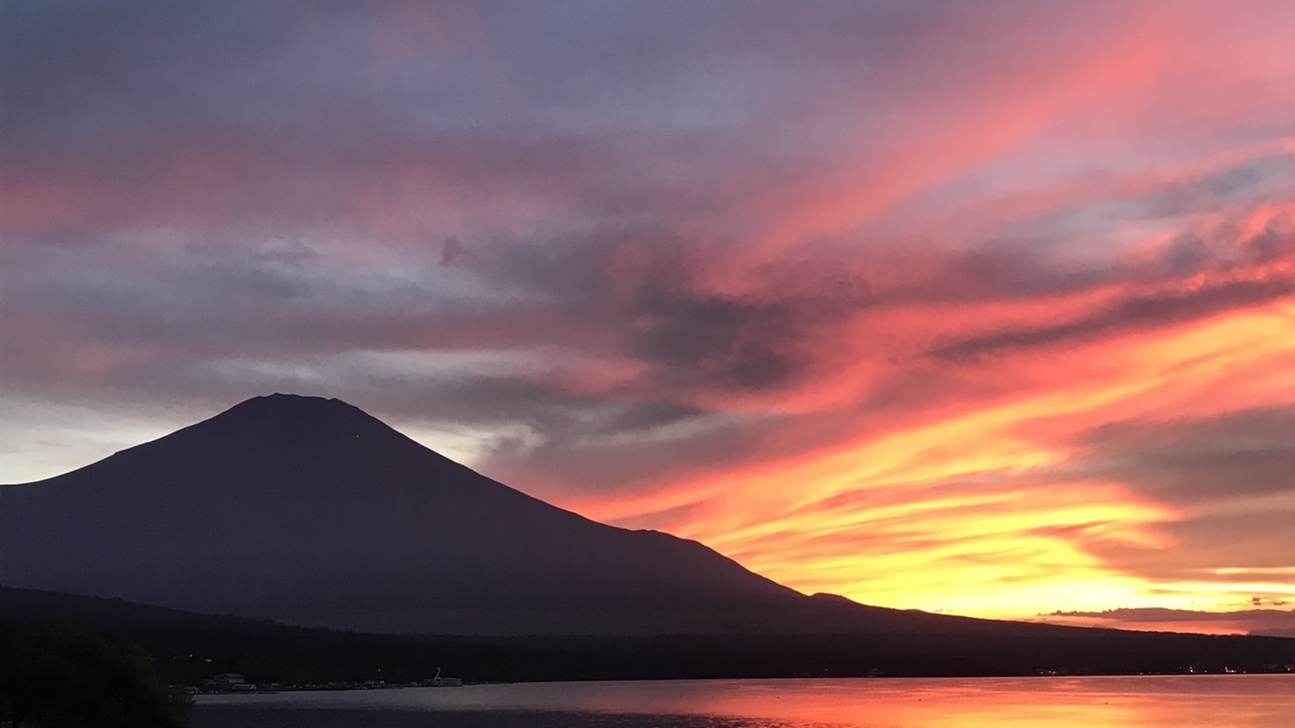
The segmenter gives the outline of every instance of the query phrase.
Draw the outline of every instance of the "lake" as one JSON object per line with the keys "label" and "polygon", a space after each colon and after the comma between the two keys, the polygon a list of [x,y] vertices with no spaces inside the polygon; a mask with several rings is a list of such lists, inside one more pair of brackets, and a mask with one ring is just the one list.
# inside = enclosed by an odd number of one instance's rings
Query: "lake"
{"label": "lake", "polygon": [[1116,728],[1153,727],[1266,728],[1295,725],[1295,675],[1215,675],[1207,676],[1065,677],[953,679],[833,679],[535,683],[362,691],[200,696],[192,720],[193,728],[489,728],[649,728],[916,728],[1089,727]]}

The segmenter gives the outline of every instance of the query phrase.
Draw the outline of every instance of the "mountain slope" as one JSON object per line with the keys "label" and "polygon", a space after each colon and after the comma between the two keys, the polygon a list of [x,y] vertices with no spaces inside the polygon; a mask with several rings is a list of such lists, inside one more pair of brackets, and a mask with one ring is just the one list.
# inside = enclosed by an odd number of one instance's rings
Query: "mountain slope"
{"label": "mountain slope", "polygon": [[[429,619],[461,623],[445,631],[494,631],[489,624],[467,624],[492,614],[523,622],[538,613],[561,614],[578,623],[584,614],[721,613],[737,608],[775,608],[807,598],[756,575],[700,544],[651,531],[629,531],[600,524],[533,499],[440,456],[352,406],[336,400],[276,395],[251,399],[211,419],[72,472],[40,482],[0,487],[0,584],[111,597],[182,609],[355,627],[420,631]],[[495,625],[503,632],[526,628],[519,625]]]}

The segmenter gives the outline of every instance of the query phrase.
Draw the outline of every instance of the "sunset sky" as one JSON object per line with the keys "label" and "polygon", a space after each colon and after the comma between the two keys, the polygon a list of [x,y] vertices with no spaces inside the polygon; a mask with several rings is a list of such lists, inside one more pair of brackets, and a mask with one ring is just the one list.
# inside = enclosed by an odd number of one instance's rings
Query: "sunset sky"
{"label": "sunset sky", "polygon": [[[754,570],[804,592],[834,591],[865,603],[995,617],[1155,608],[1211,612],[1295,607],[1295,2],[610,2],[4,2],[0,16],[0,225],[0,482],[51,477],[274,390],[339,397],[501,482],[601,521],[696,538]],[[1244,628],[1195,614],[1203,630]]]}

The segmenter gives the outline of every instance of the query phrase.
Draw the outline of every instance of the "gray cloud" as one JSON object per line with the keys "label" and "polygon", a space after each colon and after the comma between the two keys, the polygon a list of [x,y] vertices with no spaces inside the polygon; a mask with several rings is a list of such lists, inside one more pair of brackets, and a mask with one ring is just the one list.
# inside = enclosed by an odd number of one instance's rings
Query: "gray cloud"
{"label": "gray cloud", "polygon": [[950,342],[933,349],[933,356],[952,361],[961,361],[1008,351],[1040,348],[1163,327],[1203,318],[1225,311],[1254,306],[1295,295],[1295,278],[1281,277],[1268,280],[1226,282],[1198,289],[1147,294],[1131,294],[1114,303],[1082,317],[1052,325],[1012,328]]}
{"label": "gray cloud", "polygon": [[1206,581],[1243,584],[1286,580],[1269,572],[1290,567],[1290,551],[1275,544],[1295,525],[1295,510],[1270,497],[1295,491],[1295,408],[1284,406],[1231,413],[1195,420],[1117,422],[1097,427],[1076,445],[1081,449],[1072,461],[1055,472],[1060,481],[1101,479],[1125,484],[1155,502],[1166,504],[1180,514],[1171,521],[1154,527],[1173,547],[1153,549],[1085,535],[1083,528],[1062,534],[1041,526],[1039,532],[1072,540],[1097,558],[1125,572],[1160,581],[1179,582]]}
{"label": "gray cloud", "polygon": [[[976,252],[959,260],[953,290],[975,290],[983,299],[1056,296],[1118,284],[1126,289],[1112,301],[1068,320],[1040,325],[1016,326],[940,342],[930,352],[938,359],[960,362],[1007,353],[1046,348],[1163,328],[1206,318],[1222,312],[1253,307],[1295,295],[1295,278],[1284,272],[1264,274],[1261,267],[1282,259],[1295,258],[1295,231],[1289,219],[1275,215],[1259,233],[1243,237],[1232,223],[1211,231],[1209,238],[1188,234],[1166,246],[1154,258],[1139,265],[1058,268],[1036,252],[1025,248],[1013,255],[1010,248],[988,253]],[[1203,283],[1183,284],[1198,275],[1207,275]]]}
{"label": "gray cloud", "polygon": [[1226,414],[1205,420],[1143,421],[1114,423],[1098,427],[1087,436],[1079,467],[1086,474],[1125,482],[1155,498],[1176,503],[1200,503],[1295,490],[1295,407],[1285,406]]}
{"label": "gray cloud", "polygon": [[451,236],[445,240],[443,244],[440,259],[441,266],[446,266],[451,264],[465,253],[465,248],[461,241],[456,237]]}
{"label": "gray cloud", "polygon": [[1189,629],[1193,623],[1207,629],[1211,624],[1223,623],[1228,626],[1235,626],[1254,634],[1286,635],[1295,632],[1295,610],[1257,609],[1218,612],[1157,608],[1118,608],[1094,612],[1090,611],[1058,611],[1038,616],[1046,618],[1079,618],[1083,620],[1093,620],[1095,625],[1115,627],[1148,624],[1154,625],[1171,624],[1176,625],[1181,629]]}

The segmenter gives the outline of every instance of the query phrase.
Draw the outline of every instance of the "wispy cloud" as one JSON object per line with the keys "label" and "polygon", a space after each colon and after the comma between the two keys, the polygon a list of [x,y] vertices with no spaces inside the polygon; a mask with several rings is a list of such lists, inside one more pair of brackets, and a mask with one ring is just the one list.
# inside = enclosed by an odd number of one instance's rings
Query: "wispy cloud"
{"label": "wispy cloud", "polygon": [[[692,535],[799,589],[843,592],[864,602],[1010,615],[1119,606],[1219,608],[1295,596],[1289,528],[1295,508],[1288,413],[1295,402],[1295,70],[1288,48],[1293,9],[1283,2],[1136,4],[1059,3],[557,4],[519,8],[483,3],[344,5],[250,2],[155,7],[126,1],[7,6],[0,45],[0,193],[5,198],[0,363],[12,443],[6,479],[40,478],[92,455],[78,445],[124,407],[156,422],[185,421],[272,389],[336,395],[467,456],[490,475],[594,516]],[[50,426],[49,411],[84,413]]]}

